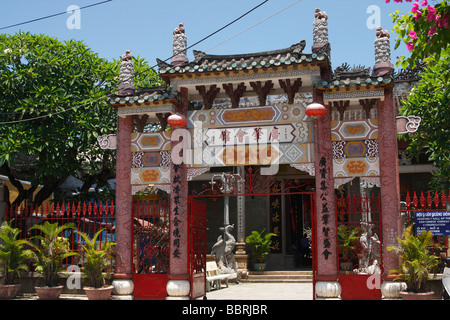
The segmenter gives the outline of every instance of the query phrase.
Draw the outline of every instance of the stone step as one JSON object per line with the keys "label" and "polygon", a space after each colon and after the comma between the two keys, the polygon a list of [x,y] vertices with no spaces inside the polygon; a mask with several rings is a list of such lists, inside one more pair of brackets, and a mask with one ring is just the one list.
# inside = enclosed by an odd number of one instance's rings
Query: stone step
{"label": "stone step", "polygon": [[249,271],[247,278],[242,281],[251,282],[312,282],[313,278],[311,271]]}

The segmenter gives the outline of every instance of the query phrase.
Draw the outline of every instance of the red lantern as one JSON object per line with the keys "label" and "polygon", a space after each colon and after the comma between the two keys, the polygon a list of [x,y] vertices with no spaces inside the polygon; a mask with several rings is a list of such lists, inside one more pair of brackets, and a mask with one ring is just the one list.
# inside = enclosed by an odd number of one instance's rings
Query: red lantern
{"label": "red lantern", "polygon": [[326,107],[318,103],[313,103],[309,105],[308,105],[305,111],[306,115],[314,119],[318,119],[326,114]]}
{"label": "red lantern", "polygon": [[177,113],[178,114],[173,114],[168,117],[168,124],[172,127],[185,127],[187,124],[187,119],[186,117],[182,115]]}

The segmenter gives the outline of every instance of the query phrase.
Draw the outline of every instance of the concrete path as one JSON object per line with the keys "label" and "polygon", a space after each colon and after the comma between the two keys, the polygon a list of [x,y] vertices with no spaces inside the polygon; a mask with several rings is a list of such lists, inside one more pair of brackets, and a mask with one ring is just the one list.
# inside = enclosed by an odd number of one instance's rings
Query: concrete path
{"label": "concrete path", "polygon": [[313,285],[311,282],[307,283],[246,283],[242,282],[238,284],[230,284],[227,289],[223,284],[222,289],[209,291],[206,296],[208,300],[313,300]]}

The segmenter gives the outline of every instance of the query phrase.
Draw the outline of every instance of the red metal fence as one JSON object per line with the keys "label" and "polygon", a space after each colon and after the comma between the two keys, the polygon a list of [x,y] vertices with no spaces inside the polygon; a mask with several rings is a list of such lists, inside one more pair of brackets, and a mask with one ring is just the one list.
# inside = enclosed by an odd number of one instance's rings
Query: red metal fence
{"label": "red metal fence", "polygon": [[[105,229],[97,238],[101,245],[104,243],[115,241],[114,212],[114,202],[98,203],[80,203],[70,202],[68,203],[54,203],[37,207],[27,206],[10,207],[6,212],[5,219],[11,221],[12,219],[12,226],[21,229],[20,238],[30,240],[31,236],[41,235],[41,232],[36,230],[29,231],[32,226],[42,224],[46,221],[61,225],[69,223],[74,223],[77,228],[64,231],[61,235],[67,238],[70,246],[70,250],[77,252],[81,255],[69,257],[63,264],[67,267],[73,265],[80,267],[84,264],[84,258],[82,245],[84,240],[75,231],[84,232],[92,237],[99,229]],[[112,272],[113,268],[113,261],[111,261],[111,266],[109,271]],[[33,266],[30,260],[30,270],[33,271]]]}
{"label": "red metal fence", "polygon": [[381,246],[381,199],[379,194],[365,194],[367,195],[340,196],[336,196],[336,206],[338,229],[338,235],[339,271],[344,274],[357,272],[360,273],[370,273],[373,269],[378,268],[382,265]]}

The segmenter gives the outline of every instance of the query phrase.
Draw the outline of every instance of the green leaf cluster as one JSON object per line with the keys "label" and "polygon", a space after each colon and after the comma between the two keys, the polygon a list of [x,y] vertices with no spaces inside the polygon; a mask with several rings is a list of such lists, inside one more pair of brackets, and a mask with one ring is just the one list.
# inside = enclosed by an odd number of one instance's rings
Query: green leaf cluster
{"label": "green leaf cluster", "polygon": [[9,285],[14,284],[23,271],[28,271],[28,262],[33,256],[33,252],[26,248],[30,246],[27,240],[17,239],[20,233],[20,229],[11,227],[11,221],[4,221],[0,228],[0,270],[3,277],[3,285]]}
{"label": "green leaf cluster", "polygon": [[430,253],[430,248],[435,247],[432,237],[432,232],[424,230],[417,237],[413,232],[413,226],[409,226],[403,233],[403,239],[397,238],[399,245],[397,246],[389,246],[387,251],[394,251],[401,259],[401,263],[398,270],[391,270],[390,273],[401,274],[402,276],[398,278],[406,281],[408,291],[418,293],[427,291],[426,285],[428,281],[429,272],[439,263],[439,257]]}
{"label": "green leaf cluster", "polygon": [[343,255],[345,259],[348,259],[351,251],[357,249],[357,246],[360,242],[360,238],[363,232],[361,228],[357,227],[350,228],[350,227],[342,223],[338,228],[338,246]]}
{"label": "green leaf cluster", "polygon": [[36,230],[41,232],[40,234],[33,236],[30,240],[36,240],[36,243],[31,242],[31,244],[35,250],[35,261],[36,271],[42,273],[43,276],[44,286],[53,287],[59,285],[59,280],[58,272],[63,271],[63,260],[71,256],[78,255],[78,253],[71,251],[68,240],[67,238],[61,236],[62,232],[68,229],[73,229],[77,226],[73,223],[70,223],[62,225],[58,225],[58,223],[50,223],[49,221],[45,221],[42,225],[33,225],[30,229],[30,231]]}
{"label": "green leaf cluster", "polygon": [[83,274],[87,279],[90,287],[96,288],[100,288],[105,285],[105,279],[108,275],[107,273],[109,264],[114,254],[115,243],[111,242],[107,242],[107,243],[96,240],[105,229],[99,229],[91,239],[88,234],[76,231],[81,235],[84,240],[83,248],[85,255],[85,262],[82,270]]}
{"label": "green leaf cluster", "polygon": [[263,231],[253,231],[250,235],[246,237],[246,242],[251,248],[252,254],[256,261],[261,263],[265,260],[269,253],[272,242],[271,238],[276,235],[273,233],[266,233],[264,229]]}

